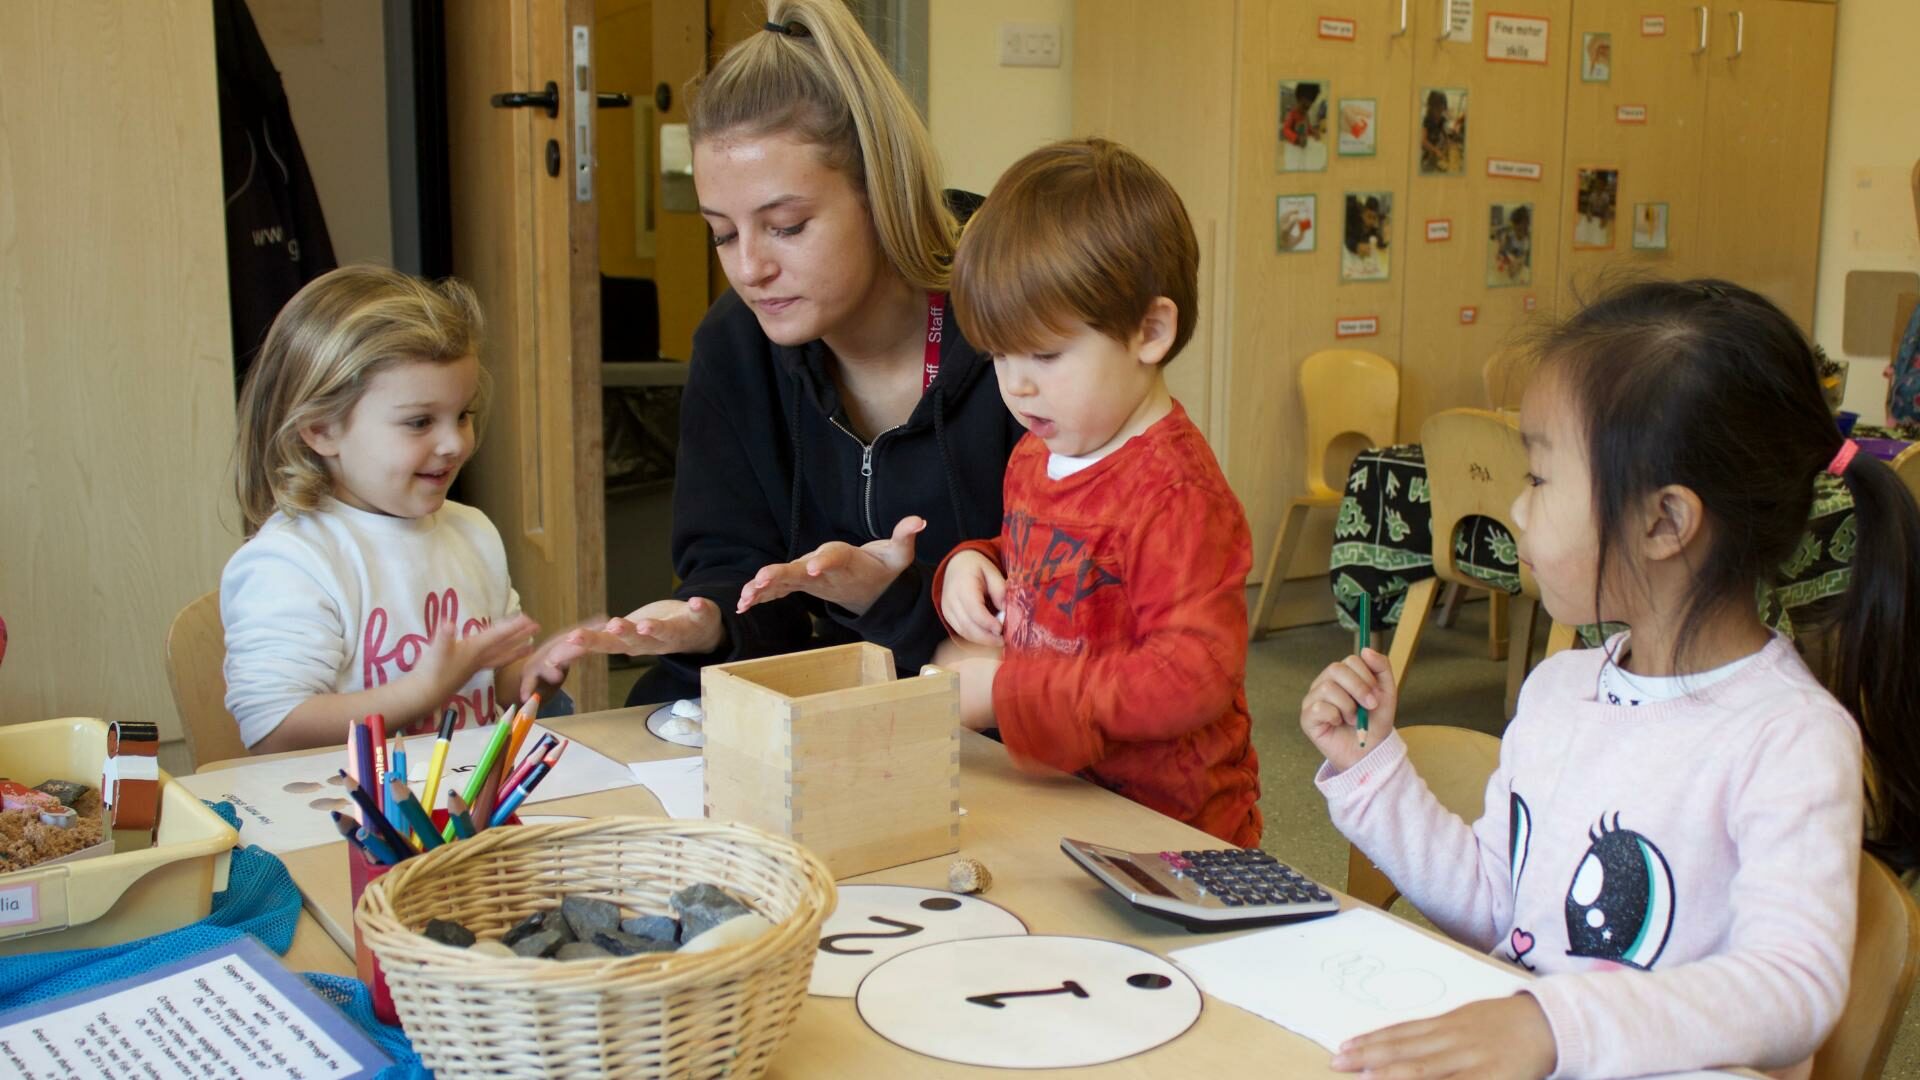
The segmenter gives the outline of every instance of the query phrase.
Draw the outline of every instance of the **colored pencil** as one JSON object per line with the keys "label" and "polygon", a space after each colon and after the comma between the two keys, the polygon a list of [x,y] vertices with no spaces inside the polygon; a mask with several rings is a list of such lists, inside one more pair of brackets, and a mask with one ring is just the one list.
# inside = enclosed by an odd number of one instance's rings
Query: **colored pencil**
{"label": "colored pencil", "polygon": [[549,731],[543,735],[508,776],[501,788],[509,793],[526,778],[558,741],[558,737]]}
{"label": "colored pencil", "polygon": [[422,850],[432,850],[444,843],[433,828],[431,818],[411,792],[403,777],[397,776],[389,781],[390,798],[399,809],[418,839]]}
{"label": "colored pencil", "polygon": [[389,770],[388,748],[383,714],[371,714],[367,720],[371,739],[373,743],[374,761],[373,791],[376,805],[385,813],[385,790],[384,779]]}
{"label": "colored pencil", "polygon": [[504,823],[525,800],[556,764],[569,742],[562,739],[557,746],[538,764],[521,785],[509,793],[508,797],[503,800],[490,821],[490,827],[496,827]]}
{"label": "colored pencil", "polygon": [[[365,829],[359,829],[355,838],[367,852],[378,861],[387,865],[396,865],[406,857],[387,843]],[[407,851],[410,855],[410,850],[403,847],[400,851]]]}
{"label": "colored pencil", "polygon": [[[1370,597],[1364,593],[1360,599],[1358,626],[1358,647],[1363,652],[1370,647]],[[1368,709],[1363,705],[1356,708],[1356,725],[1359,747],[1366,747],[1369,718]]]}
{"label": "colored pencil", "polygon": [[441,725],[432,750],[421,801],[426,810],[431,813],[437,796],[441,777],[453,732],[458,716],[458,709],[448,708],[443,716]]}
{"label": "colored pencil", "polygon": [[349,794],[361,807],[366,819],[362,824],[370,836],[375,836],[397,852],[411,852],[411,846],[374,804],[372,798],[365,792],[355,788],[349,788]]}
{"label": "colored pencil", "polygon": [[523,745],[537,715],[540,699],[538,694],[534,692],[520,708],[515,718],[513,734],[504,759],[509,763],[519,760]]}
{"label": "colored pencil", "polygon": [[[463,798],[471,806],[476,806],[476,799],[497,765],[501,754],[511,733],[511,726],[503,719],[495,724],[495,731],[468,782]],[[451,840],[454,836],[454,826],[450,821],[442,835],[442,840]]]}
{"label": "colored pencil", "polygon": [[363,721],[354,724],[355,745],[358,762],[357,776],[353,778],[359,790],[371,797],[378,786],[377,775],[374,771],[374,758],[371,742],[371,730]]}
{"label": "colored pencil", "polygon": [[449,824],[454,828],[457,839],[469,839],[476,835],[467,805],[457,792],[448,791],[448,814]]}
{"label": "colored pencil", "polygon": [[331,816],[339,833],[364,859],[371,863],[378,863],[378,859],[359,838],[360,828],[354,818],[338,811],[331,811]]}

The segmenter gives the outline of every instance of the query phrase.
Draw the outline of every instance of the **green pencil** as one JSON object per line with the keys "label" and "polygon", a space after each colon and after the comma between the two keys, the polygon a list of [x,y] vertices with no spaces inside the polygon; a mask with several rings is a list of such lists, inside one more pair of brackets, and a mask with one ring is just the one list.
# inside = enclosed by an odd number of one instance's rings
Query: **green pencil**
{"label": "green pencil", "polygon": [[[1358,623],[1358,647],[1363,652],[1370,647],[1370,597],[1364,594],[1360,599]],[[1367,708],[1362,705],[1357,707],[1356,727],[1358,735],[1358,745],[1365,748],[1369,717]]]}
{"label": "green pencil", "polygon": [[[492,773],[507,743],[513,726],[509,715],[496,722],[494,733],[469,779],[463,798],[470,807],[474,804],[482,786]],[[452,841],[457,833],[454,825],[450,820],[441,834],[443,840]]]}

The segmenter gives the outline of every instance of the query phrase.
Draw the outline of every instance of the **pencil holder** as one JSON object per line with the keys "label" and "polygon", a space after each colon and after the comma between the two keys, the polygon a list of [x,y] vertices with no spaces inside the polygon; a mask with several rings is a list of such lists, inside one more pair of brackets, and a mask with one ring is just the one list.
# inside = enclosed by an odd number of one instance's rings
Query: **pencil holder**
{"label": "pencil holder", "polygon": [[[369,884],[356,905],[355,924],[380,962],[411,1044],[436,1077],[725,1077],[749,1080],[763,1075],[804,1002],[822,923],[835,906],[834,883],[819,858],[784,837],[729,823],[632,817],[609,818],[496,830],[409,860]],[[483,937],[496,937],[536,910],[553,910],[569,894],[605,899],[634,914],[669,914],[672,893],[700,882],[718,886],[748,903],[775,926],[757,938],[704,952],[651,954],[590,960],[504,959],[435,942],[418,932],[431,918],[452,919]]]}
{"label": "pencil holder", "polygon": [[[378,959],[368,947],[356,919],[354,928],[356,976],[368,987],[376,1016],[385,1024],[398,1024],[399,1020]],[[370,863],[349,845],[347,853],[352,902],[356,909],[367,885],[395,868],[391,865]],[[435,827],[444,829],[448,819],[447,810],[441,809],[431,812]],[[518,815],[510,815],[505,824],[520,825]]]}

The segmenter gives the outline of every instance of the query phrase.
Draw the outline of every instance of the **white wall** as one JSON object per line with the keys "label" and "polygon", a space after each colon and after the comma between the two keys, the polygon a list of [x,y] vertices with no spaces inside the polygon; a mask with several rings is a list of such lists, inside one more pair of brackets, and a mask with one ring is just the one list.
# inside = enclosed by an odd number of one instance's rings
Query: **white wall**
{"label": "white wall", "polygon": [[[1896,270],[1920,272],[1920,233],[1916,229],[1908,177],[1920,152],[1920,67],[1913,50],[1920,37],[1920,4],[1912,0],[1843,0],[1839,2],[1815,325],[1815,339],[1836,359],[1842,358],[1846,274],[1854,270]],[[1851,356],[1846,407],[1873,421],[1884,416],[1886,353]]]}
{"label": "white wall", "polygon": [[385,46],[383,5],[375,0],[248,0],[247,4],[287,92],[295,128],[315,183],[336,258],[341,265],[365,260],[391,266],[393,258],[388,145]]}
{"label": "white wall", "polygon": [[[1034,148],[1071,134],[1071,96],[1073,0],[929,0],[928,115],[930,131],[945,168],[946,185],[985,195],[1005,168]],[[1002,67],[999,63],[999,26],[1005,22],[1059,24],[1062,40],[1062,66],[1055,68]]]}

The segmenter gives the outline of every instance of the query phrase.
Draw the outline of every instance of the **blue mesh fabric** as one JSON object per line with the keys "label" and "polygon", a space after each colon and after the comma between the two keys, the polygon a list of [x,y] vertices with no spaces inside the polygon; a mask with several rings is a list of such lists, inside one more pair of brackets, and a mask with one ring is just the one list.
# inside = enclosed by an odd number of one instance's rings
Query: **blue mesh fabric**
{"label": "blue mesh fabric", "polygon": [[[128,977],[251,934],[278,955],[290,946],[301,908],[301,896],[282,861],[260,848],[237,848],[232,852],[229,887],[213,896],[208,917],[181,929],[122,944],[89,949],[0,958],[0,1012]],[[354,979],[310,973],[307,978],[327,999],[339,1005],[399,1065],[381,1074],[384,1080],[426,1076],[400,1028],[384,1026],[373,1017],[369,992]],[[210,806],[234,828],[242,827],[230,803],[215,803]]]}

